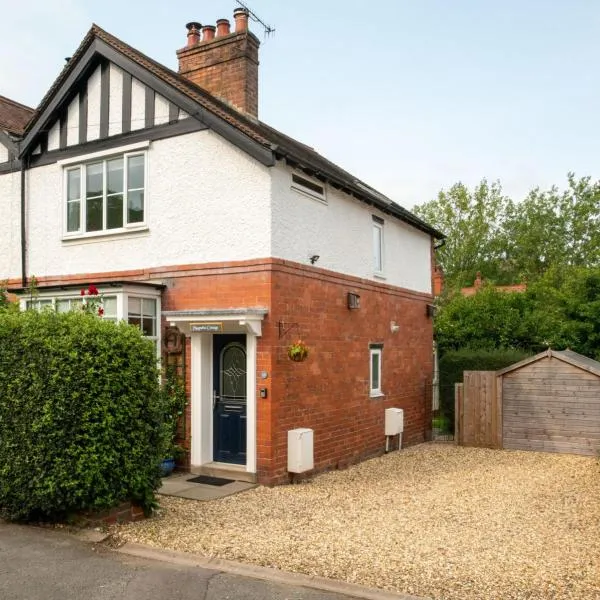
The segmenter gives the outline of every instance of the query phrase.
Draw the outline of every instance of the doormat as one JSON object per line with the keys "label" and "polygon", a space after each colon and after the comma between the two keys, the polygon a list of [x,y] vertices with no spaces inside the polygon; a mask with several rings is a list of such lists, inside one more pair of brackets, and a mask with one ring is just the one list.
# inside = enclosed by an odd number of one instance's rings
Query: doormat
{"label": "doormat", "polygon": [[202,475],[191,478],[186,480],[189,482],[197,483],[215,486],[219,487],[234,482],[234,480],[223,478],[209,476]]}

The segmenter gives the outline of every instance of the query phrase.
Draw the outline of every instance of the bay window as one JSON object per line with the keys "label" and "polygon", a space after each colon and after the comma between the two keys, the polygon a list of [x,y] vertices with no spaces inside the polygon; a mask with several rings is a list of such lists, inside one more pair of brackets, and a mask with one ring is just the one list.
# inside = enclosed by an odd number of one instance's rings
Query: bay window
{"label": "bay window", "polygon": [[160,358],[160,314],[161,309],[160,294],[160,288],[151,285],[121,283],[98,287],[99,295],[91,297],[86,295],[81,296],[81,287],[67,289],[63,288],[39,289],[36,298],[21,296],[20,303],[22,310],[55,310],[59,312],[66,312],[80,308],[89,298],[100,299],[103,312],[100,318],[115,322],[123,320],[140,328],[144,336],[152,341],[156,347],[157,357]]}

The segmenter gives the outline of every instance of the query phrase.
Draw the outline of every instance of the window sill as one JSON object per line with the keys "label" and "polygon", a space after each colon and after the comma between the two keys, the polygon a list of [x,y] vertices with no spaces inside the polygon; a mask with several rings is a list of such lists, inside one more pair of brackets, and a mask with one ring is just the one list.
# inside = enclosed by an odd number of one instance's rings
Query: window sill
{"label": "window sill", "polygon": [[141,226],[130,227],[111,230],[106,230],[82,234],[70,235],[63,235],[61,242],[69,244],[72,243],[85,243],[99,241],[103,241],[107,239],[111,239],[117,237],[123,238],[134,237],[141,233],[148,233],[150,228],[146,225],[139,225]]}
{"label": "window sill", "polygon": [[387,278],[383,272],[374,272],[373,275],[374,278],[381,280],[386,280]]}
{"label": "window sill", "polygon": [[370,392],[370,398],[381,398],[385,397],[385,394],[382,392]]}

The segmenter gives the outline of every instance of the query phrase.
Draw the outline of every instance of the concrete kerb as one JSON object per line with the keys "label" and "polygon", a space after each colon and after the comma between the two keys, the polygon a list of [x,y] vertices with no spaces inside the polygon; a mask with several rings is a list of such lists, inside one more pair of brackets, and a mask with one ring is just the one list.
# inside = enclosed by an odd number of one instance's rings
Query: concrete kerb
{"label": "concrete kerb", "polygon": [[251,578],[265,580],[281,584],[298,586],[345,595],[366,600],[430,600],[430,598],[420,597],[370,588],[355,584],[320,577],[282,571],[272,568],[245,564],[227,560],[207,557],[200,555],[155,548],[150,546],[134,543],[127,543],[117,548],[113,548],[115,552],[139,558],[165,562],[181,566],[203,568]]}

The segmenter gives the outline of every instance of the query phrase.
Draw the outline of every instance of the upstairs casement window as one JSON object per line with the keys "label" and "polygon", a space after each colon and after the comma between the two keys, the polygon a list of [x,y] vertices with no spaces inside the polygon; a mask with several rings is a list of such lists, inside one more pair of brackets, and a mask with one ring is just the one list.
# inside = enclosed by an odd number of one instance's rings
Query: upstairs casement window
{"label": "upstairs casement window", "polygon": [[143,224],[145,219],[146,161],[146,153],[131,153],[66,168],[66,235],[80,235],[101,232],[114,232]]}
{"label": "upstairs casement window", "polygon": [[372,219],[373,249],[373,269],[375,275],[383,275],[384,271],[384,220],[374,215],[373,214]]}

